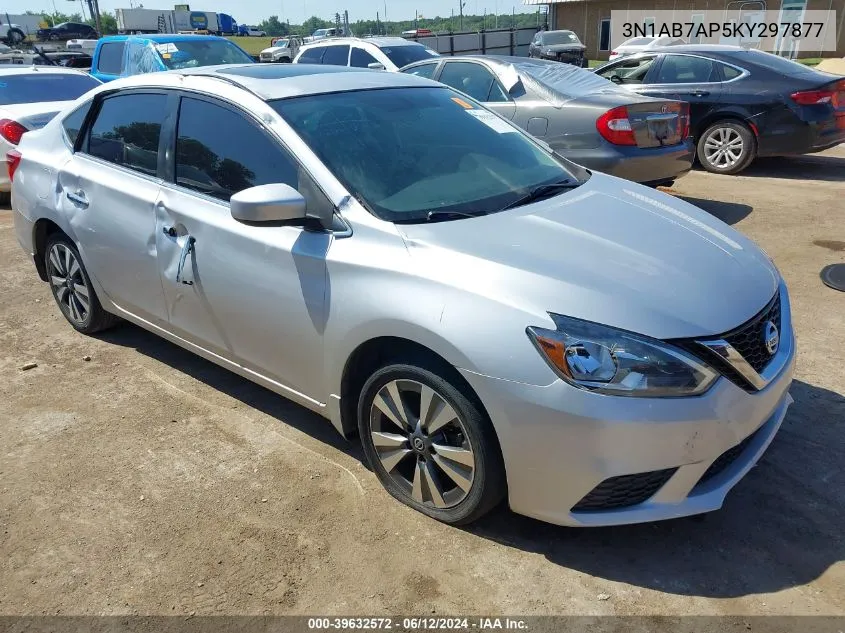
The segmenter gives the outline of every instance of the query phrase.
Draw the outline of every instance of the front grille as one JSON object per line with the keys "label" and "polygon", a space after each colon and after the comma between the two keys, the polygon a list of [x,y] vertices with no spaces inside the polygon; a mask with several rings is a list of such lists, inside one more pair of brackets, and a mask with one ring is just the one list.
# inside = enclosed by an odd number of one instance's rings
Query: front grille
{"label": "front grille", "polygon": [[766,324],[771,320],[780,332],[781,326],[781,303],[779,293],[761,312],[750,321],[731,333],[726,334],[723,338],[734,347],[759,374],[767,366],[772,357],[765,346],[765,332]]}
{"label": "front grille", "polygon": [[645,502],[655,494],[676,472],[677,468],[613,477],[602,482],[583,498],[571,509],[575,512],[607,510],[632,506]]}
{"label": "front grille", "polygon": [[701,485],[719,475],[732,465],[745,451],[757,435],[757,430],[742,442],[723,453],[707,470],[698,482],[697,486]]}
{"label": "front grille", "polygon": [[[781,335],[781,305],[780,292],[756,315],[741,326],[721,336],[712,337],[717,340],[725,340],[746,360],[753,369],[759,373],[768,365],[772,358],[765,346],[765,326],[770,320],[774,323]],[[738,386],[748,391],[756,391],[755,387],[746,380],[739,371],[722,358],[697,341],[697,340],[674,340],[673,343],[704,360],[720,373]],[[710,339],[698,339],[705,342]]]}

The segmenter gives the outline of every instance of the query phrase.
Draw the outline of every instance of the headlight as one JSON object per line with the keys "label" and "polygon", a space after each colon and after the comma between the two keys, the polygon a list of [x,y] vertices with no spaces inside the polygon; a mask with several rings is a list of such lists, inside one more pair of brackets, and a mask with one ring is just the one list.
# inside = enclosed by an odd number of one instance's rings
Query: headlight
{"label": "headlight", "polygon": [[561,378],[576,387],[608,395],[647,397],[671,397],[697,395],[706,391],[718,377],[717,373],[688,353],[663,342],[602,325],[550,313],[557,327],[555,331],[537,327],[527,327],[527,333],[543,357]]}

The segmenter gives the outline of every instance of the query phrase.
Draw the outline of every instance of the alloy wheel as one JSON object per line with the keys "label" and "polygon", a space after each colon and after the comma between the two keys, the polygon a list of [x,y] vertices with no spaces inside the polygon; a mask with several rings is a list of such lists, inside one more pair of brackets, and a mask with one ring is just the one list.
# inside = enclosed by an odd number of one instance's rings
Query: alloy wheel
{"label": "alloy wheel", "polygon": [[745,151],[743,140],[738,131],[728,127],[719,127],[711,131],[704,141],[704,154],[707,161],[717,169],[728,169],[738,164],[743,158]]}
{"label": "alloy wheel", "polygon": [[62,243],[55,243],[50,250],[48,260],[48,272],[50,283],[58,304],[67,318],[80,326],[84,325],[91,311],[91,291],[87,283],[80,264],[72,250]]}
{"label": "alloy wheel", "polygon": [[437,391],[417,381],[400,379],[388,382],[376,394],[370,412],[370,430],[372,442],[381,466],[396,484],[416,503],[440,509],[454,507],[466,498],[473,484],[476,462],[464,424],[455,410]]}

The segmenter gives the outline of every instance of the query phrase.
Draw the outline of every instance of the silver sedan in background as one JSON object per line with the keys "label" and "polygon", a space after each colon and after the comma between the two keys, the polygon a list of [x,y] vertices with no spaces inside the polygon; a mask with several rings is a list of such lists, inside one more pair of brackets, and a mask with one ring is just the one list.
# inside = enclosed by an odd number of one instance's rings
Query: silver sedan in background
{"label": "silver sedan in background", "polygon": [[795,355],[787,289],[771,260],[751,241],[705,212],[669,195],[583,168],[559,157],[517,127],[452,88],[410,75],[332,66],[254,64],[141,75],[116,81],[76,101],[42,130],[26,134],[10,156],[16,235],[71,326],[89,336],[125,319],[293,400],[330,420],[341,433],[360,435],[367,462],[390,495],[444,523],[461,524],[477,519],[506,497],[514,511],[555,523],[585,526],[651,521],[715,510],[771,443],[786,414]]}
{"label": "silver sedan in background", "polygon": [[638,182],[655,185],[668,185],[691,169],[694,157],[694,145],[689,136],[689,106],[684,102],[633,94],[590,72],[571,65],[541,60],[501,56],[454,56],[421,61],[404,67],[401,72],[434,79],[465,93],[545,142],[554,150],[569,159],[586,167]]}

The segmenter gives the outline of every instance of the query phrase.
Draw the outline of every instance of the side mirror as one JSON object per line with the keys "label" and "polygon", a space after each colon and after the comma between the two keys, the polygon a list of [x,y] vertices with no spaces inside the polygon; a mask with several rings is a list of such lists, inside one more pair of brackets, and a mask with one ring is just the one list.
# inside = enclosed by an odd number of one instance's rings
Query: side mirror
{"label": "side mirror", "polygon": [[378,70],[385,70],[385,68],[384,64],[378,62],[368,63],[368,67],[369,69]]}
{"label": "side mirror", "polygon": [[621,78],[617,75],[614,74],[609,77],[610,81],[620,86],[623,82]]}
{"label": "side mirror", "polygon": [[234,219],[243,222],[257,223],[286,222],[305,219],[306,215],[306,203],[304,197],[297,191],[288,185],[284,184],[268,184],[247,189],[239,192],[232,196],[230,202],[231,214]]}

